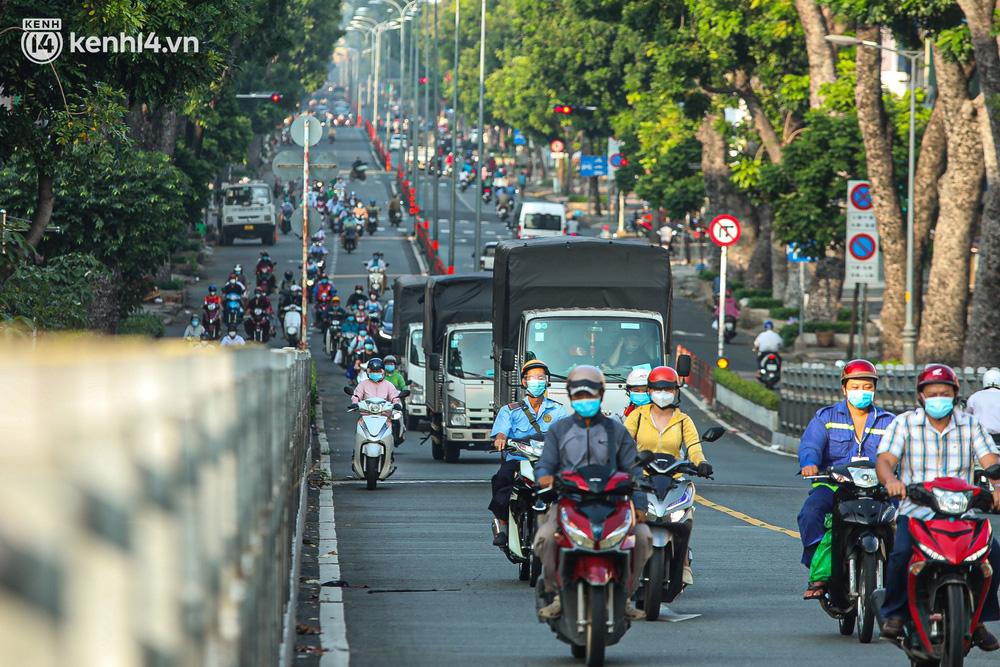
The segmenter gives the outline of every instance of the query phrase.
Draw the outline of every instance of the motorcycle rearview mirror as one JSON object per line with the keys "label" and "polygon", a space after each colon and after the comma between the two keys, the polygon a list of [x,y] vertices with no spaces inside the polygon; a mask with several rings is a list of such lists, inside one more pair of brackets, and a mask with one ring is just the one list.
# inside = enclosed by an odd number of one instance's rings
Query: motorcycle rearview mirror
{"label": "motorcycle rearview mirror", "polygon": [[515,370],[514,351],[509,348],[504,348],[501,353],[501,370],[507,372]]}
{"label": "motorcycle rearview mirror", "polygon": [[994,464],[985,469],[984,473],[987,478],[994,480],[1000,479],[1000,464]]}
{"label": "motorcycle rearview mirror", "polygon": [[726,433],[726,429],[722,427],[716,426],[708,429],[701,435],[701,440],[709,442],[713,442],[721,438]]}
{"label": "motorcycle rearview mirror", "polygon": [[350,386],[344,386],[343,389],[345,394],[349,395],[353,395],[353,391]]}
{"label": "motorcycle rearview mirror", "polygon": [[690,355],[682,354],[678,356],[675,369],[678,375],[682,377],[686,377],[690,375],[691,369],[691,364],[692,360]]}
{"label": "motorcycle rearview mirror", "polygon": [[399,396],[400,398],[404,398],[408,397],[411,393],[412,392],[408,389],[404,389],[399,392]]}
{"label": "motorcycle rearview mirror", "polygon": [[441,355],[438,353],[433,353],[428,356],[428,367],[433,371],[437,371],[441,369]]}

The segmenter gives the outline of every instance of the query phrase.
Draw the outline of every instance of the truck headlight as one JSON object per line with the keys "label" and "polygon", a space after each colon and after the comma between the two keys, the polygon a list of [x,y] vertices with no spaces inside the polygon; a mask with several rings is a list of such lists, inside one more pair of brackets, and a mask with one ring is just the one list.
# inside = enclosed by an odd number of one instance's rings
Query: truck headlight
{"label": "truck headlight", "polygon": [[465,403],[462,401],[452,396],[449,396],[449,410],[454,413],[464,413],[466,409]]}
{"label": "truck headlight", "polygon": [[452,426],[461,427],[469,426],[468,416],[463,413],[458,414],[452,414],[450,418],[450,422]]}

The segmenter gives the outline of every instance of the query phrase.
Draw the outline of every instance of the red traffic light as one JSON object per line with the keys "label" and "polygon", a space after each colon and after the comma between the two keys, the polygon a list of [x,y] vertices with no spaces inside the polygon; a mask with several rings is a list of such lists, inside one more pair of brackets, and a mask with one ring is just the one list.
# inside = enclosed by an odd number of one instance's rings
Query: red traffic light
{"label": "red traffic light", "polygon": [[573,108],[569,105],[554,105],[553,112],[557,114],[571,115],[573,112]]}
{"label": "red traffic light", "polygon": [[276,104],[281,102],[283,97],[282,94],[278,93],[275,92],[270,95],[270,98],[271,102]]}
{"label": "red traffic light", "polygon": [[621,167],[625,167],[629,165],[628,159],[624,156],[620,157],[620,162],[619,166]]}
{"label": "red traffic light", "polygon": [[428,81],[428,77],[424,76],[423,76],[419,78],[419,84],[422,85],[426,85]]}

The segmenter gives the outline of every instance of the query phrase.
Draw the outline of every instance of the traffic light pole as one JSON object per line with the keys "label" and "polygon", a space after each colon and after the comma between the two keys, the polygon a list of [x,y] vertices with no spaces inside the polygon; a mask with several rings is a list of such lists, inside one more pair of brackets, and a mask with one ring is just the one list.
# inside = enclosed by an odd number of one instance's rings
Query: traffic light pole
{"label": "traffic light pole", "polygon": [[486,14],[486,0],[481,0],[480,44],[479,63],[478,119],[478,147],[477,180],[480,186],[476,198],[475,237],[473,252],[473,266],[475,266],[475,259],[481,251],[482,239],[482,188],[484,181],[482,174],[482,168],[485,162],[483,153],[484,141],[484,94],[485,60]]}
{"label": "traffic light pole", "polygon": [[432,239],[436,244],[439,240],[439,202],[440,170],[438,160],[438,146],[439,142],[438,121],[440,114],[440,102],[438,68],[440,55],[438,37],[438,3],[434,3],[433,52],[433,58],[431,62],[431,75],[433,79],[433,117],[432,134],[434,159],[432,201]]}
{"label": "traffic light pole", "polygon": [[454,57],[452,75],[453,94],[452,99],[452,118],[451,129],[453,162],[451,180],[451,205],[449,219],[448,262],[449,267],[454,267],[455,263],[457,192],[457,175],[461,158],[457,143],[458,117],[457,107],[458,101],[459,34],[460,2],[456,0],[455,5],[454,46]]}

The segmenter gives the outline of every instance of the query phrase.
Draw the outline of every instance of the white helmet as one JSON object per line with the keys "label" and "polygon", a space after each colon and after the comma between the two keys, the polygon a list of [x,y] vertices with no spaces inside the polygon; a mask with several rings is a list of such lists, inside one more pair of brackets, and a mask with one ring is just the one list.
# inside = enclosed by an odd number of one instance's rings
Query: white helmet
{"label": "white helmet", "polygon": [[645,386],[647,383],[650,370],[642,368],[636,368],[629,373],[626,380],[626,387]]}
{"label": "white helmet", "polygon": [[995,387],[1000,389],[1000,368],[995,367],[990,369],[983,375],[982,382],[984,388]]}

